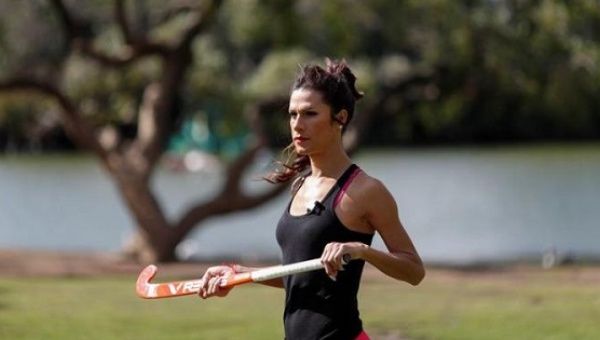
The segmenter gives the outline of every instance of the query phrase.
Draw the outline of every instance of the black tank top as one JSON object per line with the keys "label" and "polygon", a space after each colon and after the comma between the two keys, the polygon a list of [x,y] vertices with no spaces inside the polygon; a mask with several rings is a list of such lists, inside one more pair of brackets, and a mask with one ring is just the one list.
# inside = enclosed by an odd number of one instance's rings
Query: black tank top
{"label": "black tank top", "polygon": [[[345,266],[345,270],[338,272],[336,282],[332,281],[326,274],[324,270],[320,270],[288,276],[283,280],[286,293],[284,316],[285,335],[287,340],[338,339],[354,339],[362,330],[362,323],[359,317],[357,302],[357,294],[364,264],[363,260],[354,260]],[[276,237],[282,252],[284,265],[320,257],[326,244],[333,242],[360,242],[370,245],[374,235],[353,231],[345,227],[334,212],[334,200],[347,180],[358,167],[353,164],[343,174],[321,202],[317,202],[314,208],[305,215],[296,216],[290,214],[291,199],[277,226]]]}

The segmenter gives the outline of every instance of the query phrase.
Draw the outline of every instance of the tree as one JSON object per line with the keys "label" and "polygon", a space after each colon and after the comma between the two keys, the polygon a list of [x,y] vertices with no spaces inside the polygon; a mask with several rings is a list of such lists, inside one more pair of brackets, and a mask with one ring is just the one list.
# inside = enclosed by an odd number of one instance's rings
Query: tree
{"label": "tree", "polygon": [[[152,30],[143,14],[148,12],[141,2],[136,2],[137,20],[132,20],[125,0],[114,0],[112,14],[122,40],[120,46],[110,51],[98,47],[98,27],[83,15],[75,13],[76,4],[69,6],[61,0],[51,0],[50,4],[64,40],[64,51],[58,48],[47,72],[40,72],[38,68],[21,68],[0,82],[0,93],[28,92],[37,94],[54,102],[59,108],[60,118],[66,132],[77,146],[94,154],[113,181],[136,223],[138,232],[129,250],[131,255],[142,261],[175,261],[175,248],[189,232],[207,218],[256,207],[284,191],[285,186],[279,184],[259,194],[247,194],[243,189],[241,183],[245,173],[259,150],[266,145],[268,138],[262,113],[278,111],[286,105],[287,97],[281,93],[257,100],[243,110],[254,138],[248,148],[228,164],[221,188],[214,196],[193,206],[175,221],[168,221],[150,186],[152,175],[164,152],[170,137],[177,130],[182,119],[182,105],[187,76],[194,61],[193,43],[209,29],[222,4],[222,0],[206,1],[199,7],[184,5],[167,12],[160,22],[165,22],[180,14],[186,14],[183,27],[168,43],[152,37]],[[137,105],[123,105],[125,112],[134,106],[137,131],[130,136],[125,135],[105,116],[86,113],[86,100],[92,97],[84,88],[70,86],[70,91],[79,93],[76,101],[68,93],[64,72],[69,73],[70,63],[94,63],[100,71],[91,74],[99,78],[85,81],[102,83],[111,74],[123,75],[141,63],[154,62],[156,78],[149,77],[141,88]],[[350,147],[354,146],[369,119],[363,118],[351,128]],[[105,97],[98,105],[105,105],[107,101]],[[108,112],[108,116],[124,113]],[[111,105],[104,107],[110,112]]]}
{"label": "tree", "polygon": [[15,76],[0,83],[0,91],[30,91],[52,98],[60,108],[62,122],[69,136],[82,148],[90,151],[98,157],[103,167],[114,181],[124,201],[139,227],[135,257],[145,261],[163,261],[175,259],[174,248],[194,226],[206,217],[254,207],[282,192],[281,185],[258,195],[249,195],[243,192],[240,185],[242,175],[261,146],[259,141],[228,166],[225,182],[217,196],[193,207],[177,221],[171,222],[167,220],[149,185],[151,177],[164,150],[169,137],[175,129],[181,114],[180,107],[182,89],[185,85],[185,75],[193,61],[192,42],[208,28],[222,3],[218,0],[206,2],[203,7],[194,10],[194,19],[172,44],[155,42],[145,33],[131,29],[124,0],[114,1],[114,13],[124,41],[119,54],[109,54],[95,47],[91,23],[84,18],[76,15],[60,0],[52,0],[52,5],[63,29],[63,33],[71,51],[90,59],[103,67],[118,70],[124,69],[151,57],[158,58],[160,65],[160,76],[145,87],[137,115],[138,134],[131,141],[120,137],[118,131],[111,131],[112,138],[104,137],[82,114],[82,108],[71,100],[62,88],[50,79],[40,79],[29,76]]}

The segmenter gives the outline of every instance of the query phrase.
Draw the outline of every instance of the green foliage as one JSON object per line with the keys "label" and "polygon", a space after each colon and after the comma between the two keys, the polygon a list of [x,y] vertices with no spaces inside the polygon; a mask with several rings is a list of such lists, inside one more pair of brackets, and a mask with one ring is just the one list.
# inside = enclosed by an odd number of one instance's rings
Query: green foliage
{"label": "green foliage", "polygon": [[274,51],[264,58],[253,74],[249,77],[244,85],[244,89],[248,96],[255,100],[261,98],[267,98],[275,96],[285,96],[289,94],[293,80],[301,65],[314,61],[314,57],[312,57],[308,51],[300,49],[292,49],[290,50]]}
{"label": "green foliage", "polygon": [[[285,95],[290,87],[297,64],[323,60],[326,56],[347,59],[359,75],[359,84],[367,95],[358,110],[368,107],[393,85],[421,72],[433,75],[429,83],[407,87],[387,102],[374,126],[379,130],[368,139],[372,143],[475,142],[505,140],[598,138],[600,134],[600,32],[600,3],[593,0],[559,1],[416,0],[406,1],[372,0],[301,0],[293,2],[278,0],[258,1],[225,1],[208,35],[201,36],[194,44],[194,66],[189,73],[183,110],[188,116],[203,115],[198,121],[217,120],[220,127],[211,126],[208,130],[214,138],[225,140],[247,135],[247,127],[240,123],[240,114],[247,103],[272,95]],[[53,75],[64,68],[67,76],[59,80],[97,125],[134,122],[144,86],[160,77],[156,60],[146,60],[121,72],[110,71],[78,55],[68,54],[56,16],[46,3],[16,2],[7,10],[0,10],[0,77],[20,70],[39,75]],[[154,39],[168,43],[176,40],[193,15],[192,11],[154,0],[126,2],[133,32],[146,32]],[[111,1],[68,2],[75,12],[93,19],[96,46],[103,51],[117,53],[123,50],[123,39],[114,20]],[[269,119],[281,119],[276,114]]]}
{"label": "green foliage", "polygon": [[65,54],[64,38],[58,32],[58,23],[45,2],[32,1],[12,1],[0,3],[0,79],[12,74],[25,72],[38,75],[52,74]]}

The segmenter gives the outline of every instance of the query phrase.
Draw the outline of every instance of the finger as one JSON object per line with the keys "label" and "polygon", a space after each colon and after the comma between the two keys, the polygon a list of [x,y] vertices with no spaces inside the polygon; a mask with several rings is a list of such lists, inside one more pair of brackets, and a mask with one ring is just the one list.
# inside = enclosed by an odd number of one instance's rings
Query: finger
{"label": "finger", "polygon": [[212,278],[210,283],[209,292],[210,295],[214,295],[219,291],[220,287],[219,285],[220,281],[220,277],[215,276],[215,277]]}
{"label": "finger", "polygon": [[329,263],[325,263],[324,266],[325,271],[327,275],[331,276],[335,276],[336,274],[336,269]]}
{"label": "finger", "polygon": [[203,297],[202,294],[203,286],[205,285],[205,281],[203,276],[200,280],[200,282],[198,292],[198,296],[202,298]]}
{"label": "finger", "polygon": [[331,255],[328,255],[326,262],[324,263],[325,267],[325,270],[328,276],[334,281],[337,275],[337,270],[332,258]]}
{"label": "finger", "polygon": [[328,275],[332,275],[333,271],[333,268],[331,264],[331,247],[329,243],[325,248],[321,256],[321,263],[323,264],[325,271]]}
{"label": "finger", "polygon": [[321,260],[321,262],[325,271],[328,276],[333,277],[335,276],[336,272],[334,268],[329,261],[323,260]]}
{"label": "finger", "polygon": [[198,294],[202,298],[206,298],[208,286],[209,281],[212,276],[210,272],[208,270],[203,276],[201,279],[201,281]]}
{"label": "finger", "polygon": [[335,265],[337,270],[344,270],[344,263],[343,258],[345,250],[346,249],[342,246],[341,246],[337,248],[334,255],[334,259]]}
{"label": "finger", "polygon": [[336,255],[340,246],[338,243],[330,243],[326,249],[326,250],[324,253],[324,257],[326,261],[330,262],[334,262],[335,260]]}
{"label": "finger", "polygon": [[327,274],[334,280],[337,276],[338,271],[344,270],[343,265],[342,257],[345,250],[344,243],[332,242],[327,244],[322,255],[322,262],[324,265]]}
{"label": "finger", "polygon": [[206,288],[206,295],[209,296],[213,294],[214,288],[214,284],[213,286],[214,280],[214,278],[211,278],[209,281],[208,286]]}
{"label": "finger", "polygon": [[329,247],[328,251],[325,256],[325,261],[336,270],[340,267],[340,263],[339,256],[341,245],[339,244],[333,243],[335,244],[331,244],[330,249]]}
{"label": "finger", "polygon": [[211,272],[206,272],[206,273],[202,279],[202,285],[200,288],[200,292],[203,298],[204,297],[208,297],[210,289],[210,283],[214,276]]}

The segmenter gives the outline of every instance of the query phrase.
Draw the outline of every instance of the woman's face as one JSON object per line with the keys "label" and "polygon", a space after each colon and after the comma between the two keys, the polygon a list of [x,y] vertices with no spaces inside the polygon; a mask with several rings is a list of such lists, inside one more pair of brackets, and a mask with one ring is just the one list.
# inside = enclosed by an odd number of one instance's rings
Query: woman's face
{"label": "woman's face", "polygon": [[341,138],[341,131],[340,124],[334,121],[331,116],[331,107],[323,101],[321,93],[311,89],[301,88],[293,91],[291,95],[289,104],[290,124],[291,135],[296,152],[302,155],[309,155],[322,152],[340,142]]}

